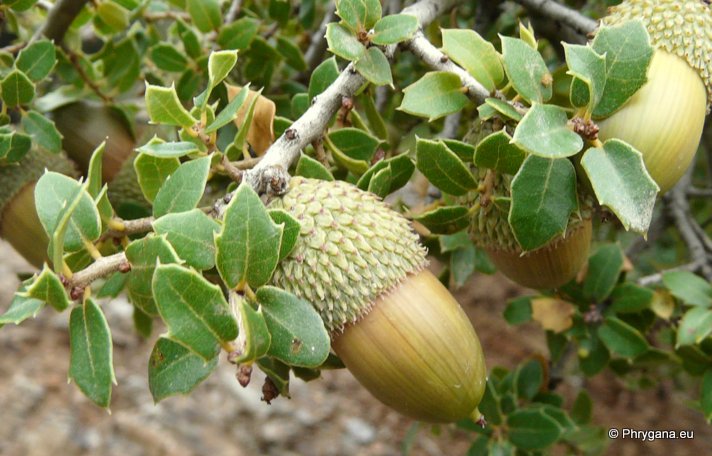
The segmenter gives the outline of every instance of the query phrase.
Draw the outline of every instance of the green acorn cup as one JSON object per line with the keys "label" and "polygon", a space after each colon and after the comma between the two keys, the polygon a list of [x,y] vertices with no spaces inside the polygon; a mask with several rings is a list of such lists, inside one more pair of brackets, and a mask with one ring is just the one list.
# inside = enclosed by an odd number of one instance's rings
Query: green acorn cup
{"label": "green acorn cup", "polygon": [[4,166],[0,166],[0,224],[0,237],[6,240],[30,263],[39,268],[47,259],[47,249],[49,240],[40,222],[35,208],[34,197],[34,190],[35,184],[45,171],[45,169],[76,177],[77,173],[75,165],[62,154],[54,154],[37,150],[32,150],[17,164]]}
{"label": "green acorn cup", "polygon": [[407,220],[373,195],[345,182],[331,182],[293,177],[287,194],[270,205],[286,210],[301,223],[301,232],[296,247],[274,272],[273,283],[312,303],[320,314],[332,337],[332,348],[360,383],[382,402],[403,414],[422,421],[438,423],[452,422],[467,417],[480,418],[477,407],[482,397],[486,381],[486,369],[481,346],[470,321],[447,289],[426,268],[426,253]]}
{"label": "green acorn cup", "polygon": [[601,21],[606,25],[614,25],[641,18],[651,38],[651,44],[656,48],[647,75],[647,82],[619,111],[599,122],[601,140],[619,138],[631,144],[642,153],[646,167],[663,193],[672,188],[686,171],[694,157],[700,142],[705,116],[709,112],[712,101],[712,10],[709,5],[701,0],[628,0],[612,8],[609,15]]}

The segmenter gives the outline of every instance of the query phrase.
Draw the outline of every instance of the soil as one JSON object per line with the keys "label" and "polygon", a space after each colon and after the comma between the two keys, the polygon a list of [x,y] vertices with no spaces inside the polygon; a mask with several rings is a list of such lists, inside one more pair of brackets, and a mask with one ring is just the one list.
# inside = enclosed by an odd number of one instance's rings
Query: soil
{"label": "soil", "polygon": [[[111,328],[114,344],[114,362],[118,384],[114,389],[110,414],[92,404],[66,379],[69,357],[68,314],[45,309],[38,317],[19,326],[8,325],[0,329],[0,349],[3,359],[0,368],[0,455],[78,455],[223,455],[388,456],[401,454],[403,440],[415,424],[375,401],[345,370],[324,372],[321,379],[307,383],[295,379],[291,386],[291,399],[277,398],[270,406],[260,400],[263,376],[256,371],[248,388],[242,388],[235,379],[235,368],[222,359],[216,371],[189,396],[172,397],[154,405],[147,387],[147,362],[153,343],[163,328],[156,328],[152,340],[143,340],[133,331],[130,305],[122,298],[102,302]],[[570,402],[580,387],[586,387],[594,399],[594,421],[606,427],[645,429],[694,430],[694,440],[612,441],[606,453],[616,455],[694,455],[712,454],[712,429],[699,413],[684,404],[698,391],[678,391],[668,380],[656,389],[629,393],[613,375],[602,374],[589,381],[569,374],[557,390]],[[543,331],[533,323],[511,328],[501,317],[507,299],[526,292],[499,276],[477,276],[455,294],[472,320],[482,342],[490,368],[499,365],[511,368],[532,356],[547,355]],[[410,454],[420,456],[458,456],[466,454],[473,436],[452,426],[442,426],[437,433],[423,424],[416,434]],[[32,270],[9,246],[0,243],[0,312],[7,307],[18,282],[15,274]]]}

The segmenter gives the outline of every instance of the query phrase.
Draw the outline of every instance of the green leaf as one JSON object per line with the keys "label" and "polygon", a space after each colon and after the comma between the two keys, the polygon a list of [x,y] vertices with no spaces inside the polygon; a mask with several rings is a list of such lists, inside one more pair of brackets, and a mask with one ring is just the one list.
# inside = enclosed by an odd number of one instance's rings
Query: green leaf
{"label": "green leaf", "polygon": [[206,126],[204,133],[208,134],[218,130],[218,129],[231,122],[236,118],[237,113],[244,103],[249,93],[249,83],[242,88],[239,94],[232,99],[215,118],[210,124]]}
{"label": "green leaf", "polygon": [[230,311],[220,287],[207,281],[203,276],[194,271],[175,264],[161,264],[156,267],[152,287],[158,310],[169,331],[169,337],[187,348],[207,362],[218,356],[221,342],[225,343],[234,340],[238,334],[237,324]]}
{"label": "green leaf", "polygon": [[503,315],[506,321],[511,325],[517,325],[531,321],[532,315],[531,299],[528,297],[514,298],[508,302]]}
{"label": "green leaf", "polygon": [[365,172],[358,181],[357,186],[363,190],[368,190],[371,180],[377,173],[386,168],[390,168],[390,186],[387,191],[388,194],[392,193],[405,185],[409,180],[415,170],[415,166],[407,154],[403,154],[384,160],[379,161]]}
{"label": "green leaf", "polygon": [[386,141],[388,140],[388,132],[386,124],[381,114],[375,104],[374,97],[366,91],[359,99],[360,102],[368,120],[369,125],[371,129],[379,139]]}
{"label": "green leaf", "polygon": [[109,276],[96,294],[96,298],[102,298],[109,297],[116,298],[121,292],[124,288],[128,279],[128,274],[120,272],[115,272]]}
{"label": "green leaf", "polygon": [[239,355],[236,360],[237,363],[250,363],[266,355],[268,352],[271,342],[271,336],[267,326],[263,312],[261,307],[255,310],[249,302],[231,290],[230,295],[230,303],[237,317],[237,322],[239,330],[239,335],[236,342]]}
{"label": "green leaf", "polygon": [[393,82],[390,65],[384,53],[378,47],[370,47],[355,63],[355,69],[371,83],[378,86],[385,85],[393,86]]}
{"label": "green leaf", "polygon": [[141,153],[134,161],[134,166],[136,173],[138,182],[142,192],[147,201],[153,202],[159,190],[171,174],[175,172],[180,165],[180,161],[176,157],[169,158],[157,157],[149,154]]}
{"label": "green leaf", "polygon": [[25,131],[31,136],[34,143],[40,147],[51,153],[59,153],[62,147],[62,136],[57,129],[54,122],[38,112],[31,110],[26,113],[22,117],[22,125]]}
{"label": "green leaf", "polygon": [[417,138],[416,143],[416,166],[430,182],[444,192],[456,196],[461,196],[478,186],[472,174],[463,161],[454,153],[440,140],[435,141]]}
{"label": "green leaf", "polygon": [[246,283],[253,288],[260,287],[268,282],[277,265],[283,233],[283,227],[276,225],[267,212],[259,197],[249,185],[242,183],[226,208],[222,231],[215,237],[216,251],[216,266],[221,276],[230,289],[234,289]]}
{"label": "green leaf", "polygon": [[69,378],[74,381],[82,392],[95,403],[101,407],[108,408],[110,403],[112,383],[116,383],[113,367],[111,334],[105,317],[100,307],[95,304],[93,300],[89,299],[80,306],[75,307],[71,313],[69,326],[70,346],[70,357]]}
{"label": "green leaf", "polygon": [[554,419],[550,417],[541,409],[522,408],[516,410],[507,416],[507,425],[509,429],[509,439],[514,445],[523,450],[536,450],[543,449],[553,444],[559,438],[561,431],[558,424]]}
{"label": "green leaf", "polygon": [[366,48],[348,29],[340,24],[334,23],[327,24],[326,34],[326,38],[328,45],[328,50],[334,54],[347,60],[353,61],[358,59],[366,53]]}
{"label": "green leaf", "polygon": [[235,49],[242,50],[248,48],[258,31],[260,25],[260,21],[256,19],[248,17],[244,17],[228,25],[220,27],[220,32],[218,36],[217,41],[221,48],[226,49]]}
{"label": "green leaf", "polygon": [[417,81],[404,89],[404,97],[398,109],[412,115],[428,118],[429,122],[437,119],[461,110],[470,102],[463,92],[461,79],[455,74],[448,72],[429,72]]}
{"label": "green leaf", "polygon": [[388,195],[391,183],[392,175],[391,167],[387,166],[382,169],[373,175],[369,182],[368,191],[382,198],[384,198]]}
{"label": "green leaf", "polygon": [[330,341],[329,336],[319,315],[309,303],[283,290],[269,286],[260,288],[257,292],[257,299],[264,314],[264,317],[272,337],[271,343],[268,354],[290,365],[305,367],[317,367],[325,361],[329,353],[330,347]]}
{"label": "green leaf", "polygon": [[504,174],[515,175],[521,166],[526,156],[525,152],[517,146],[511,143],[512,139],[504,129],[491,134],[478,143],[474,156],[474,164],[479,168],[488,168]]}
{"label": "green leaf", "polygon": [[459,287],[463,286],[475,271],[481,272],[487,274],[493,274],[496,270],[489,260],[485,252],[471,243],[465,247],[456,249],[452,254],[450,260],[450,266],[455,286]]}
{"label": "green leaf", "polygon": [[504,79],[504,71],[500,55],[491,43],[483,38],[474,30],[460,29],[442,29],[443,46],[442,51],[457,64],[461,66],[490,92],[494,91]]}
{"label": "green leaf", "polygon": [[594,117],[599,118],[607,117],[624,105],[629,98],[647,82],[646,72],[652,58],[653,51],[648,34],[641,20],[632,20],[615,27],[600,27],[592,43],[593,50],[602,55],[605,54],[606,62],[606,80],[603,94],[593,113]]}
{"label": "green leaf", "polygon": [[518,112],[516,108],[509,103],[505,101],[495,98],[487,98],[485,101],[485,105],[478,106],[478,111],[482,117],[483,114],[481,108],[487,107],[499,114],[506,119],[509,119],[519,123],[523,116]]}
{"label": "green leaf", "polygon": [[16,132],[11,133],[13,134],[0,134],[0,166],[19,162],[28,153],[32,146],[32,141],[30,137],[24,134]]}
{"label": "green leaf", "polygon": [[129,11],[117,3],[111,0],[102,0],[96,7],[96,17],[100,19],[113,32],[120,32],[128,28],[129,24]]}
{"label": "green leaf", "polygon": [[578,96],[574,96],[577,83],[584,83],[587,87],[588,101],[587,112],[592,113],[600,101],[603,94],[606,83],[606,62],[605,55],[598,54],[590,46],[574,45],[563,43],[567,62],[569,69],[567,73],[575,78],[572,84],[572,94],[571,99],[575,106],[582,106],[577,101]]}
{"label": "green leaf", "polygon": [[466,143],[462,141],[451,139],[441,138],[445,145],[453,152],[464,162],[472,162],[474,158],[475,152],[475,146],[471,144]]}
{"label": "green leaf", "polygon": [[45,303],[43,300],[31,298],[24,295],[27,285],[29,285],[33,279],[29,279],[23,283],[18,291],[14,295],[9,307],[4,314],[0,315],[0,328],[6,324],[13,324],[18,325],[29,317],[35,318],[38,313],[44,307]]}
{"label": "green leaf", "polygon": [[211,89],[215,87],[226,78],[237,62],[237,50],[225,50],[221,51],[215,51],[210,54],[208,62],[209,85]]}
{"label": "green leaf", "polygon": [[354,32],[370,30],[381,18],[382,12],[381,4],[379,0],[340,0],[337,4],[337,13],[344,23]]}
{"label": "green leaf", "polygon": [[145,339],[147,339],[151,337],[153,326],[153,317],[146,314],[134,305],[133,310],[132,318],[136,332]]}
{"label": "green leaf", "polygon": [[307,67],[304,57],[298,45],[291,40],[281,36],[277,37],[277,44],[276,49],[285,59],[288,65],[298,71],[305,71]]}
{"label": "green leaf", "polygon": [[604,322],[598,329],[598,335],[601,340],[608,348],[612,352],[627,358],[633,358],[643,353],[648,350],[648,343],[640,332],[633,327],[619,319],[614,317],[607,317]]}
{"label": "green leaf", "polygon": [[328,138],[341,153],[353,159],[366,161],[370,162],[381,141],[363,130],[348,127],[336,130],[329,133]]}
{"label": "green leaf", "polygon": [[148,375],[149,388],[156,403],[167,397],[178,394],[188,394],[200,383],[208,377],[217,366],[218,358],[216,357],[206,363],[204,359],[192,352],[182,345],[166,337],[160,337],[157,341],[150,356]]}
{"label": "green leaf", "polygon": [[32,82],[37,82],[47,77],[57,62],[55,47],[53,43],[45,39],[35,41],[35,42],[22,49],[19,53],[15,64],[16,68],[24,73]]}
{"label": "green leaf", "polygon": [[151,59],[159,69],[170,72],[183,72],[188,66],[188,61],[184,55],[173,45],[165,42],[161,42],[151,48],[150,53]]}
{"label": "green leaf", "polygon": [[167,180],[160,188],[154,200],[153,215],[157,218],[167,214],[188,211],[196,207],[203,195],[210,168],[211,160],[211,156],[206,156],[201,158],[183,163],[179,167]]}
{"label": "green leaf", "polygon": [[50,305],[56,310],[60,312],[66,309],[70,305],[70,301],[63,284],[58,276],[45,264],[40,274],[28,286],[26,291],[20,294],[23,298],[38,299]]}
{"label": "green leaf", "polygon": [[[92,242],[98,239],[101,234],[101,221],[96,207],[91,197],[77,181],[58,173],[47,171],[38,181],[35,187],[35,204],[40,221],[50,239],[60,229],[59,224],[63,216],[72,210],[63,239],[64,239],[63,248],[71,252],[81,250],[84,246],[84,241]],[[62,264],[54,264],[55,268],[59,268]],[[75,207],[71,206],[75,203]]]}
{"label": "green leaf", "polygon": [[565,110],[557,106],[534,103],[532,107],[525,115],[516,129],[512,141],[526,151],[539,156],[549,158],[560,158],[572,156],[579,152],[583,147],[583,141],[580,136],[568,128],[568,119]]}
{"label": "green leaf", "polygon": [[[176,22],[177,31],[186,52],[191,58],[196,59],[202,56],[203,51],[197,35],[192,28],[187,25],[182,19],[178,19]],[[227,27],[221,28],[221,32],[227,28]]]}
{"label": "green leaf", "polygon": [[298,118],[302,116],[307,110],[309,106],[309,97],[307,93],[297,93],[292,99],[290,105],[291,110],[291,114],[293,118]]}
{"label": "green leaf", "polygon": [[615,286],[610,296],[612,303],[608,310],[613,313],[635,313],[650,308],[655,295],[652,289],[638,286],[633,283],[626,282]]}
{"label": "green leaf", "polygon": [[544,375],[541,363],[536,360],[531,360],[517,368],[516,373],[516,386],[517,396],[522,399],[531,400],[539,391],[542,383],[544,379]]}
{"label": "green leaf", "polygon": [[192,154],[198,153],[199,150],[195,143],[186,141],[172,142],[164,142],[152,141],[138,148],[137,152],[161,158],[177,158]]}
{"label": "green leaf", "polygon": [[646,170],[641,153],[626,143],[616,139],[612,139],[605,142],[602,148],[590,148],[584,153],[581,163],[589,179],[600,204],[609,207],[617,216],[626,230],[632,230],[642,234],[646,234],[652,218],[654,205],[659,188]]}
{"label": "green leaf", "polygon": [[333,181],[334,177],[328,169],[318,161],[304,154],[302,154],[297,164],[296,171],[296,175],[315,179],[319,179],[327,181]]}
{"label": "green leaf", "polygon": [[583,287],[583,292],[586,299],[600,303],[610,295],[617,282],[624,263],[624,258],[623,253],[617,244],[607,244],[600,247],[589,259],[587,272]]}
{"label": "green leaf", "polygon": [[579,425],[583,425],[590,422],[592,415],[593,404],[590,396],[585,389],[581,389],[577,395],[572,407],[571,413],[571,417],[574,422]]}
{"label": "green leaf", "polygon": [[290,397],[289,388],[290,369],[289,366],[274,358],[270,357],[264,357],[258,360],[257,359],[257,364],[262,371],[268,376],[281,395],[288,398]]}
{"label": "green leaf", "polygon": [[189,211],[164,215],[153,222],[153,228],[157,234],[164,235],[175,250],[179,257],[192,267],[198,270],[205,270],[213,268],[215,264],[215,257],[214,234],[220,230],[220,225],[198,208]]}
{"label": "green leaf", "polygon": [[7,74],[0,84],[0,91],[4,103],[11,108],[30,103],[35,98],[35,87],[31,80],[22,72],[18,70],[14,70]]}
{"label": "green leaf", "polygon": [[157,262],[163,264],[180,262],[180,258],[165,237],[150,234],[146,237],[131,242],[125,250],[126,256],[131,266],[131,270],[128,274],[127,285],[127,291],[130,301],[143,312],[151,316],[157,316],[158,314],[152,290],[152,282]]}
{"label": "green leaf", "polygon": [[508,219],[517,242],[526,251],[537,249],[566,231],[570,215],[578,208],[576,192],[576,175],[572,163],[565,159],[549,159],[531,155],[526,158],[511,184],[512,201]]}
{"label": "green leaf", "polygon": [[529,45],[522,40],[501,35],[505,71],[510,82],[519,95],[532,105],[534,102],[543,103],[549,100],[552,95],[553,79],[541,55]]}
{"label": "green leaf", "polygon": [[406,14],[396,14],[383,17],[374,26],[374,32],[370,39],[373,44],[384,46],[399,43],[413,37],[419,26],[417,17]]}
{"label": "green leaf", "polygon": [[707,420],[709,424],[712,420],[712,368],[710,368],[705,371],[701,384],[701,393],[700,404],[706,420]]}
{"label": "green leaf", "polygon": [[204,34],[213,30],[218,30],[222,23],[220,5],[220,0],[186,0],[186,4],[187,10],[191,17],[194,25]]}
{"label": "green leaf", "polygon": [[444,206],[427,212],[414,218],[414,220],[422,224],[434,234],[451,234],[462,230],[468,226],[471,218],[468,208],[461,206]]}
{"label": "green leaf", "polygon": [[301,225],[297,220],[286,211],[279,209],[269,209],[269,214],[273,221],[278,225],[284,225],[279,254],[279,262],[289,255],[295,246],[301,230]]}
{"label": "green leaf", "polygon": [[106,143],[106,141],[102,141],[92,153],[87,171],[87,186],[86,188],[89,195],[96,199],[100,194],[103,188],[102,175],[102,166]]}
{"label": "green leaf", "polygon": [[686,304],[708,308],[712,305],[712,287],[709,282],[689,271],[668,271],[663,274],[662,278],[664,284],[674,296],[681,300]]}
{"label": "green leaf", "polygon": [[250,130],[256,107],[261,95],[262,89],[260,89],[255,95],[248,106],[246,114],[242,123],[239,127],[238,133],[233,142],[233,147],[227,150],[227,155],[230,160],[236,160],[239,158],[238,153],[242,152],[245,147],[248,133]]}
{"label": "green leaf", "polygon": [[145,99],[147,112],[152,123],[177,126],[188,128],[192,127],[197,121],[190,114],[182,105],[179,100],[174,86],[168,87],[160,87],[146,83]]}
{"label": "green leaf", "polygon": [[323,92],[330,85],[336,80],[339,75],[339,71],[335,57],[331,57],[318,65],[313,71],[309,82],[308,95],[310,101],[319,94]]}
{"label": "green leaf", "polygon": [[677,348],[687,345],[699,344],[712,333],[712,309],[701,307],[693,307],[685,313],[679,323],[677,331],[677,338],[675,346]]}

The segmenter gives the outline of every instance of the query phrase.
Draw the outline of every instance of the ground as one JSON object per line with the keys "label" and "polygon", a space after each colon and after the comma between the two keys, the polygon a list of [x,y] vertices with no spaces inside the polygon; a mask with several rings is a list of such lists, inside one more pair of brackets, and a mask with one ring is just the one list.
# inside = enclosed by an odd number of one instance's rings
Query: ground
{"label": "ground", "polygon": [[[102,302],[112,330],[117,381],[110,414],[92,404],[67,380],[69,346],[67,329],[68,315],[45,309],[38,317],[19,326],[8,325],[0,329],[0,351],[4,359],[0,367],[0,454],[10,456],[73,455],[223,455],[388,456],[401,454],[402,441],[414,423],[378,403],[345,370],[325,372],[321,379],[306,384],[296,379],[291,386],[292,399],[279,398],[268,405],[260,401],[262,376],[257,374],[246,389],[235,381],[235,369],[223,359],[215,373],[189,396],[170,398],[154,405],[147,387],[147,362],[154,340],[142,340],[132,329],[130,306],[123,298]],[[701,415],[684,404],[696,391],[676,391],[671,384],[663,384],[659,389],[628,393],[614,376],[606,374],[587,382],[575,375],[567,375],[559,390],[570,400],[584,384],[595,398],[594,421],[607,427],[646,429],[694,430],[695,440],[642,442],[629,440],[613,441],[607,453],[617,455],[712,454],[712,426],[707,425]],[[487,356],[488,367],[500,365],[510,368],[533,356],[547,354],[543,332],[534,324],[510,328],[501,317],[507,299],[525,292],[500,276],[477,276],[455,294],[473,321]],[[465,456],[472,436],[451,426],[440,427],[439,435],[426,425],[420,426],[410,454],[420,456]],[[5,309],[18,282],[14,274],[32,269],[5,244],[0,242],[0,311]]]}

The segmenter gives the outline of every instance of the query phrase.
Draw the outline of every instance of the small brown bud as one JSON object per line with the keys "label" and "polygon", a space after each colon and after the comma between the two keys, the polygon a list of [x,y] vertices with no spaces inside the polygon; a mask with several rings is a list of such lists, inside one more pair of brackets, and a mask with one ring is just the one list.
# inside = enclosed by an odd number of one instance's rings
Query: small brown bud
{"label": "small brown bud", "polygon": [[[238,366],[238,370],[236,374],[236,377],[239,383],[242,387],[246,387],[249,383],[251,379],[252,369],[252,365],[242,364]],[[264,387],[263,388],[263,394],[265,394]]]}
{"label": "small brown bud", "polygon": [[279,390],[270,377],[266,377],[262,389],[263,396],[262,396],[261,400],[265,402],[269,405],[271,402],[273,400],[279,396]]}

